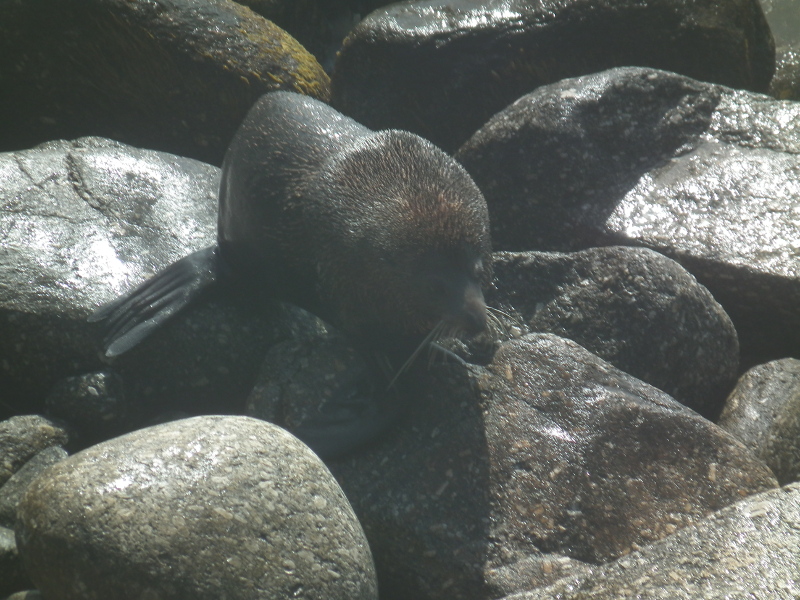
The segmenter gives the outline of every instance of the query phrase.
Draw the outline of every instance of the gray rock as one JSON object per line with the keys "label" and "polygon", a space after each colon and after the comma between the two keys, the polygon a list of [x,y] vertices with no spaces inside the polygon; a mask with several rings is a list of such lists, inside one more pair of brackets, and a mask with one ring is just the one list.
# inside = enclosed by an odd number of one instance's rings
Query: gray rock
{"label": "gray rock", "polygon": [[47,414],[70,423],[80,437],[80,447],[84,447],[115,436],[132,429],[132,415],[133,409],[125,396],[122,378],[112,371],[100,371],[66,378],[55,384],[45,400],[45,410]]}
{"label": "gray rock", "polygon": [[70,435],[67,429],[61,424],[39,415],[25,415],[12,417],[0,423],[0,486],[4,485],[19,469],[41,451],[54,446],[65,446],[69,441]]}
{"label": "gray rock", "polygon": [[149,428],[94,446],[55,465],[32,483],[20,506],[17,538],[20,554],[33,581],[44,596],[69,600],[157,598],[237,599],[306,597],[324,599],[376,599],[377,593],[371,556],[361,529],[341,489],[318,458],[293,436],[273,425],[250,418],[216,416],[190,419]]}
{"label": "gray rock", "polygon": [[783,100],[800,100],[800,41],[796,42],[798,43],[781,46],[777,49],[776,62],[776,72],[770,84],[769,90],[769,94],[778,99]]}
{"label": "gray rock", "polygon": [[68,452],[59,446],[52,446],[39,452],[29,460],[7,481],[0,488],[0,527],[13,528],[15,524],[17,508],[20,501],[30,483],[43,471],[51,465],[68,457]]}
{"label": "gray rock", "polygon": [[699,79],[765,92],[774,71],[774,44],[758,0],[699,0],[689,3],[679,0],[577,0],[535,3],[525,0],[425,0],[396,3],[370,14],[349,33],[338,56],[332,80],[332,102],[335,107],[373,129],[394,127],[413,131],[452,152],[496,112],[541,85],[618,66],[641,65],[677,72]]}
{"label": "gray rock", "polygon": [[495,282],[487,297],[488,305],[519,315],[528,330],[551,333],[573,340],[618,368],[666,392],[682,403],[708,417],[717,415],[736,378],[739,360],[737,335],[728,316],[707,290],[677,263],[655,252],[642,248],[610,247],[565,254],[538,252],[519,253],[499,252],[494,255]]}
{"label": "gray rock", "polygon": [[[85,138],[70,142],[58,141],[27,151],[0,155],[3,183],[0,194],[0,318],[0,388],[4,396],[1,411],[40,412],[45,398],[54,384],[65,377],[104,369],[99,355],[100,329],[85,319],[98,305],[110,300],[191,251],[207,246],[216,241],[216,213],[219,170],[205,163],[152,151],[142,150],[100,138]],[[128,402],[150,409],[184,408],[194,413],[204,410],[227,413],[242,405],[266,348],[289,333],[267,315],[270,307],[259,313],[226,299],[210,297],[174,320],[139,349],[114,364],[115,371],[123,377]],[[277,317],[286,312],[276,308],[272,315]]]}
{"label": "gray rock", "polygon": [[783,484],[800,480],[800,359],[785,358],[752,368],[743,375],[729,397],[719,420],[719,425],[734,434],[773,470],[779,482]]}
{"label": "gray rock", "polygon": [[567,578],[549,587],[507,597],[505,600],[695,600],[699,598],[710,600],[750,599],[755,600],[794,600],[800,596],[800,569],[797,558],[797,549],[800,544],[800,486],[796,484],[755,495],[723,509],[659,542],[580,576]]}
{"label": "gray rock", "polygon": [[0,103],[4,108],[0,117],[0,151],[17,150],[54,139],[98,135],[220,164],[226,147],[249,107],[265,92],[281,89],[300,92],[327,100],[330,81],[317,61],[295,40],[278,27],[231,0],[173,0],[156,3],[144,0],[36,0],[29,2],[2,2],[0,8]]}
{"label": "gray rock", "polygon": [[329,464],[351,500],[371,543],[382,588],[390,598],[442,598],[485,599],[544,585],[558,577],[564,557],[580,563],[604,563],[664,537],[745,496],[777,485],[772,473],[734,437],[660,391],[620,371],[573,342],[541,333],[503,344],[489,366],[434,365],[406,422],[393,430],[372,451]]}
{"label": "gray rock", "polygon": [[493,243],[497,249],[569,250],[608,244],[641,245],[655,249],[678,261],[711,291],[732,318],[749,360],[800,353],[800,190],[797,174],[800,169],[800,105],[705,83],[665,72],[636,68],[622,68],[546,86],[522,98],[497,115],[461,148],[456,155],[485,194],[492,219]]}
{"label": "gray rock", "polygon": [[13,530],[0,526],[0,598],[23,589],[32,587],[31,581],[24,572],[23,566],[18,553]]}

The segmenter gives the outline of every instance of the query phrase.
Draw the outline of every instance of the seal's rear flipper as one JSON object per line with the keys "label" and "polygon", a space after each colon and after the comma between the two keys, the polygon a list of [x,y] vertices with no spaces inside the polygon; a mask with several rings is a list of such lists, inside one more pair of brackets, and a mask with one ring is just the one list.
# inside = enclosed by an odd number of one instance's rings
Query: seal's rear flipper
{"label": "seal's rear flipper", "polygon": [[136,346],[164,322],[179,312],[203,291],[218,281],[220,270],[220,262],[217,245],[197,251],[170,265],[164,270],[124,295],[100,307],[87,320],[91,322],[107,321],[103,345],[107,357],[117,356]]}

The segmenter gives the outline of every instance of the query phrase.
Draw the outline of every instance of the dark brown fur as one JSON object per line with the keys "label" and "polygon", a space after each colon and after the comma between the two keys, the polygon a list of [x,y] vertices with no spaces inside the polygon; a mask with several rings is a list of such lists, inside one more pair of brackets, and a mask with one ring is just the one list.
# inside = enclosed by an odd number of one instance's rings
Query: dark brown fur
{"label": "dark brown fur", "polygon": [[412,351],[437,324],[444,322],[447,329],[474,332],[486,326],[486,310],[481,289],[490,279],[490,246],[487,208],[483,196],[461,166],[430,143],[405,131],[373,132],[318,101],[294,93],[276,92],[263,96],[251,110],[230,144],[223,164],[218,225],[218,245],[186,257],[135,290],[95,312],[93,320],[108,319],[107,355],[120,354],[138,343],[163,322],[184,307],[205,288],[231,277],[266,295],[289,300],[334,323],[360,345],[399,360]]}

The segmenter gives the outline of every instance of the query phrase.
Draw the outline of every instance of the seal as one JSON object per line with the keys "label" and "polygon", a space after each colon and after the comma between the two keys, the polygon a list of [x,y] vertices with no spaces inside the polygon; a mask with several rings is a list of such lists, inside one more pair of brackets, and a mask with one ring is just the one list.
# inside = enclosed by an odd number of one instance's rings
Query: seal
{"label": "seal", "polygon": [[367,356],[376,355],[388,359],[395,369],[418,349],[442,333],[477,333],[488,325],[483,292],[491,277],[491,250],[488,211],[484,197],[465,170],[456,161],[429,142],[409,132],[396,130],[372,131],[317,100],[290,92],[272,92],[261,97],[249,112],[231,142],[224,158],[220,188],[217,244],[184,257],[138,287],[95,311],[88,320],[105,322],[104,353],[111,358],[130,350],[210,287],[222,285],[292,302],[338,327]]}

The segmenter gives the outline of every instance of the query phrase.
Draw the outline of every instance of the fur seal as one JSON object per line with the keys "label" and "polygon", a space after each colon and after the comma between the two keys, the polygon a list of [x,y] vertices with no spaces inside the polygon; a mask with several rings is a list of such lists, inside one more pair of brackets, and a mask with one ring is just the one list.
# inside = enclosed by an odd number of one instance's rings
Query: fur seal
{"label": "fur seal", "polygon": [[372,131],[317,100],[290,92],[272,92],[261,97],[249,112],[231,142],[224,158],[220,188],[217,244],[184,257],[138,287],[95,311],[88,320],[105,322],[104,353],[110,357],[126,352],[211,286],[246,284],[253,292],[292,302],[340,328],[366,355],[377,354],[394,361],[395,368],[427,340],[442,331],[477,333],[488,323],[483,291],[491,276],[489,220],[485,199],[466,171],[456,161],[429,142],[409,132],[396,130]]}

